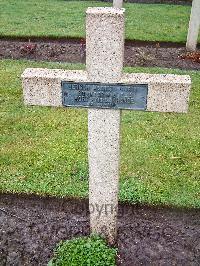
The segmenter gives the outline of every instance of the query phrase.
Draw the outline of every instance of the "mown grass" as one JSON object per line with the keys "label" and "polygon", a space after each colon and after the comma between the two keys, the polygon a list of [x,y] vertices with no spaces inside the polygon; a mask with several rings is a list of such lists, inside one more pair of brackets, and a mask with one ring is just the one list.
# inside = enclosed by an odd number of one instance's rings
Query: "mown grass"
{"label": "mown grass", "polygon": [[[17,37],[21,36],[52,37],[85,37],[85,11],[88,6],[109,6],[112,4],[92,1],[75,1],[53,0],[33,0],[0,0],[0,7],[1,12],[0,23],[0,36],[13,36]],[[189,6],[154,4],[135,4],[127,3],[123,6],[126,8],[126,38],[133,40],[165,41],[180,42],[185,42],[186,40],[188,26],[191,6]]]}
{"label": "mown grass", "polygon": [[[0,65],[1,117],[1,132],[0,191],[5,192],[17,192],[54,195],[58,196],[81,197],[88,197],[88,191],[87,131],[87,110],[81,109],[38,107],[25,107],[23,103],[20,75],[26,67],[40,67],[74,69],[83,69],[84,65],[74,65],[68,64],[26,61],[2,60]],[[194,71],[142,68],[126,68],[125,71],[132,72],[168,73],[189,74],[192,79],[192,88],[189,112],[185,114],[152,113],[148,112],[124,111],[122,115],[121,144],[120,198],[121,201],[138,202],[152,204],[164,204],[177,206],[200,207],[200,127],[199,123],[200,111],[200,73]]]}

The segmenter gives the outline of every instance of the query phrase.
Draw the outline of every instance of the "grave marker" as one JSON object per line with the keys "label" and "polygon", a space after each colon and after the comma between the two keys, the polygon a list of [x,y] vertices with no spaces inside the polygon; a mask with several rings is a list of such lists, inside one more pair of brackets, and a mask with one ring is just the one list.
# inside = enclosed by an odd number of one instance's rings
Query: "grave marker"
{"label": "grave marker", "polygon": [[123,0],[113,0],[113,7],[116,8],[122,8],[123,4]]}
{"label": "grave marker", "polygon": [[187,38],[186,49],[189,51],[195,51],[196,49],[198,37],[199,32],[200,28],[200,0],[193,0],[192,3],[192,5],[190,19],[189,25]]}
{"label": "grave marker", "polygon": [[146,74],[141,73],[131,74],[124,74],[122,71],[123,66],[124,40],[124,9],[108,8],[88,8],[86,14],[86,71],[70,71],[34,68],[30,69],[26,69],[22,75],[23,83],[24,102],[28,105],[57,106],[81,106],[88,107],[88,147],[89,169],[89,192],[90,224],[92,233],[102,234],[107,237],[110,243],[114,242],[116,237],[118,196],[119,161],[120,120],[121,108],[163,112],[187,112],[190,87],[191,81],[189,76]]}

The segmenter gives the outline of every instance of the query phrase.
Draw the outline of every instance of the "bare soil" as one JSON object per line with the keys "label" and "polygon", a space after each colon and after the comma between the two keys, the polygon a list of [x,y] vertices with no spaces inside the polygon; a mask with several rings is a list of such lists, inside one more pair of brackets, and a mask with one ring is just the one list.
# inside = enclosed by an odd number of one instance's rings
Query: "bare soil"
{"label": "bare soil", "polygon": [[[31,266],[46,265],[52,256],[54,247],[61,240],[70,239],[77,236],[84,236],[89,234],[89,220],[88,201],[84,200],[49,198],[35,196],[0,194],[0,265],[3,266]],[[200,209],[172,209],[165,207],[154,207],[120,204],[118,222],[118,234],[117,245],[119,250],[119,254],[117,264],[125,266],[152,265],[179,265],[196,266],[200,265]]]}
{"label": "bare soil", "polygon": [[[123,2],[134,3],[139,3],[143,4],[141,3],[148,4],[165,4],[182,5],[190,5],[192,4],[192,0],[126,0]],[[114,0],[101,0],[99,1],[106,2],[111,2]]]}
{"label": "bare soil", "polygon": [[[45,39],[41,40],[36,38],[29,42],[25,39],[12,40],[0,39],[0,59],[6,58],[19,59],[23,58],[26,59],[48,61],[54,61],[74,63],[85,63],[85,40],[81,39],[69,39],[51,40]],[[125,55],[124,66],[160,67],[186,69],[200,70],[200,62],[193,60],[194,57],[187,57],[185,48],[182,44],[170,43],[147,42],[137,41],[126,41],[125,46]],[[200,48],[196,51],[200,54]]]}

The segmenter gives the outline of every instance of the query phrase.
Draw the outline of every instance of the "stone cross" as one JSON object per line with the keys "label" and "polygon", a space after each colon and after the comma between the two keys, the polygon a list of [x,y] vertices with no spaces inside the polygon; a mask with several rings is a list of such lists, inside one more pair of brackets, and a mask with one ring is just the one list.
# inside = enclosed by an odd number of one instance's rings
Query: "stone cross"
{"label": "stone cross", "polygon": [[116,8],[122,8],[123,4],[123,0],[113,0],[113,7]]}
{"label": "stone cross", "polygon": [[[147,111],[166,112],[187,112],[190,87],[191,81],[189,76],[185,76],[158,74],[123,74],[124,44],[124,9],[110,8],[111,7],[101,8],[88,8],[86,14],[86,71],[74,71],[33,68],[26,69],[22,75],[24,100],[25,104],[29,105],[52,106],[63,106],[70,98],[78,105],[88,106],[93,108],[88,108],[88,147],[89,169],[89,197],[90,219],[91,232],[105,236],[110,243],[114,243],[116,237],[118,197],[118,188],[120,151],[120,120],[121,110],[116,107],[118,104],[123,110],[123,106],[128,107],[131,103],[138,111],[140,108],[137,104],[137,96],[143,106],[142,109]],[[139,86],[136,93],[132,86]],[[72,93],[78,93],[74,99]],[[64,91],[66,85],[69,91]],[[128,97],[124,96],[129,93]]]}
{"label": "stone cross", "polygon": [[192,5],[190,19],[189,25],[187,38],[186,49],[189,51],[195,51],[196,49],[198,37],[199,32],[200,28],[200,0],[193,0],[192,3]]}

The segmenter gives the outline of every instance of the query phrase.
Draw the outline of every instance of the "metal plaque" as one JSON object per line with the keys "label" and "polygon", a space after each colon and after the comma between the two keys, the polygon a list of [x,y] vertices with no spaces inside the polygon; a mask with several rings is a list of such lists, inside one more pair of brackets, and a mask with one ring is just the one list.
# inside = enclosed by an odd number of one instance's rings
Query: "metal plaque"
{"label": "metal plaque", "polygon": [[121,109],[142,110],[146,110],[147,102],[148,88],[148,84],[110,84],[96,83],[74,82],[62,81],[61,85],[62,87],[62,100],[63,106],[70,107],[79,107],[102,108]]}

